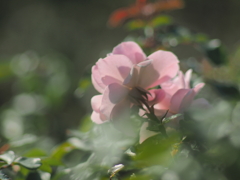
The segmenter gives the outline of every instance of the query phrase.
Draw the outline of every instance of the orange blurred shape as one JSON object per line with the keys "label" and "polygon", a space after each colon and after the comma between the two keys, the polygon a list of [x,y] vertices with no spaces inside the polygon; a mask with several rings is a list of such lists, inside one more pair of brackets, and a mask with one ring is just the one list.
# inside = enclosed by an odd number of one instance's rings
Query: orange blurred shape
{"label": "orange blurred shape", "polygon": [[183,8],[184,6],[184,4],[182,0],[159,0],[153,3],[147,3],[147,0],[136,0],[136,3],[128,7],[118,9],[111,14],[109,19],[108,24],[112,27],[116,27],[120,25],[126,20],[132,18],[147,17],[159,12],[163,11],[167,11],[177,9]]}
{"label": "orange blurred shape", "polygon": [[0,154],[2,154],[9,149],[10,145],[9,147],[9,144],[5,144],[1,147],[0,148]]}

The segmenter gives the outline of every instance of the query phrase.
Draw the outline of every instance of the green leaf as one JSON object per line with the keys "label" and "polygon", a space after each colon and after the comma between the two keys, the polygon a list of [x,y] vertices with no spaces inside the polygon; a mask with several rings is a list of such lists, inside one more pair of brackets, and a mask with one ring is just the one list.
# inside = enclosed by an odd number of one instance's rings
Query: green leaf
{"label": "green leaf", "polygon": [[10,142],[11,147],[21,147],[26,145],[29,144],[33,143],[37,141],[37,136],[36,136],[32,134],[26,134]]}
{"label": "green leaf", "polygon": [[7,152],[1,155],[0,154],[0,159],[4,161],[9,165],[12,163],[15,158],[15,155],[13,151],[7,151]]}
{"label": "green leaf", "polygon": [[42,163],[45,164],[49,165],[50,166],[60,166],[64,164],[59,160],[56,160],[56,159],[49,157],[51,158],[48,158],[42,159]]}
{"label": "green leaf", "polygon": [[81,79],[79,83],[79,88],[84,89],[82,90],[86,90],[91,84],[91,78],[90,77],[86,77],[82,79]]}
{"label": "green leaf", "polygon": [[141,175],[135,176],[137,175],[131,175],[130,179],[128,178],[123,180],[142,180],[153,179],[148,175]]}
{"label": "green leaf", "polygon": [[51,166],[44,162],[42,162],[42,164],[39,169],[39,170],[49,173],[53,172],[52,171],[52,170]]}
{"label": "green leaf", "polygon": [[168,25],[172,23],[172,19],[168,16],[159,16],[155,18],[149,23],[154,27],[163,26],[164,25]]}
{"label": "green leaf", "polygon": [[141,167],[143,166],[156,165],[160,165],[167,166],[172,161],[172,157],[171,152],[175,144],[180,141],[179,135],[177,134],[173,134],[169,137],[165,139],[162,135],[158,134],[158,135],[153,136],[144,141],[144,142],[136,147],[136,157],[134,157],[137,163],[136,165]]}
{"label": "green leaf", "polygon": [[90,86],[91,84],[91,79],[89,75],[88,77],[82,78],[79,83],[79,87],[77,88],[76,92],[75,92],[78,97],[82,97],[87,90]]}
{"label": "green leaf", "polygon": [[13,76],[13,73],[9,65],[9,61],[7,62],[1,62],[0,65],[0,82],[4,80],[9,77]]}
{"label": "green leaf", "polygon": [[[173,120],[182,116],[183,115],[181,114],[177,114],[173,115],[169,117],[163,119],[163,123],[165,124],[171,121],[172,120]],[[182,117],[182,118],[183,118],[184,117]]]}
{"label": "green leaf", "polygon": [[77,138],[73,137],[71,138],[69,138],[68,141],[70,143],[77,148],[81,150],[83,150],[88,151],[92,149],[90,145],[83,141]]}
{"label": "green leaf", "polygon": [[52,154],[52,158],[57,159],[55,160],[61,161],[61,160],[63,157],[64,156],[68,153],[75,149],[76,149],[76,147],[70,143],[68,142],[64,142],[66,143],[63,143],[54,150]]}
{"label": "green leaf", "polygon": [[[22,166],[20,169],[21,174],[25,177],[26,176],[28,175],[31,170],[28,169]],[[25,180],[25,179],[24,178],[24,180]]]}
{"label": "green leaf", "polygon": [[90,115],[85,116],[81,121],[80,130],[80,131],[84,132],[88,132],[93,126],[93,123],[90,117]]}
{"label": "green leaf", "polygon": [[57,180],[62,179],[63,176],[67,175],[72,171],[69,169],[64,169],[60,171],[56,174],[54,176],[52,179],[53,180]]}
{"label": "green leaf", "polygon": [[47,154],[44,150],[36,148],[35,149],[31,149],[31,150],[24,154],[24,157],[36,157],[47,156]]}
{"label": "green leaf", "polygon": [[147,23],[141,20],[132,20],[134,21],[130,21],[130,22],[126,24],[127,29],[130,30],[134,30],[141,29],[145,28],[146,24]]}
{"label": "green leaf", "polygon": [[154,121],[149,121],[149,126],[148,124],[147,130],[148,130],[159,133],[160,132],[159,129],[159,125],[160,121],[159,123]]}
{"label": "green leaf", "polygon": [[0,161],[0,168],[3,166],[7,166],[6,162],[4,161]]}
{"label": "green leaf", "polygon": [[30,170],[36,169],[40,167],[42,165],[41,160],[40,158],[32,158],[20,157],[18,158],[13,162],[20,165],[28,169],[32,169]]}
{"label": "green leaf", "polygon": [[114,177],[116,174],[117,173],[123,169],[124,167],[124,165],[123,164],[119,164],[112,167],[112,168],[108,170],[108,173],[110,173],[110,178]]}
{"label": "green leaf", "polygon": [[194,40],[198,43],[204,43],[208,41],[208,39],[207,35],[200,33],[199,33],[194,36]]}

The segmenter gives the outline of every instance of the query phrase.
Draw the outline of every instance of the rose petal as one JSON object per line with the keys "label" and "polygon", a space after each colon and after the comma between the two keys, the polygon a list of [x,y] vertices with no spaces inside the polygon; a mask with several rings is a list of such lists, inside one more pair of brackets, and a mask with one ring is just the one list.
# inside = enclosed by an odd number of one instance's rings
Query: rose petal
{"label": "rose petal", "polygon": [[125,99],[129,91],[130,90],[120,84],[114,83],[109,85],[108,85],[103,94],[102,101],[100,109],[101,115],[102,113],[101,119],[103,119],[108,118],[109,120],[112,110],[116,104]]}
{"label": "rose petal", "polygon": [[176,86],[178,89],[187,89],[186,86],[184,74],[183,74],[181,70],[180,72],[179,70],[178,75],[173,81],[173,82]]}
{"label": "rose petal", "polygon": [[101,79],[101,76],[98,69],[97,65],[94,65],[92,68],[92,77],[91,75],[93,85],[98,92],[103,93],[105,86],[103,83]]}
{"label": "rose petal", "polygon": [[175,55],[170,52],[164,51],[157,51],[149,56],[147,61],[149,62],[149,63],[142,65],[142,63],[138,63],[139,70],[138,77],[139,75],[138,85],[142,87],[147,89],[155,86],[168,80],[176,75],[179,68],[178,61]]}
{"label": "rose petal", "polygon": [[136,66],[132,67],[132,68],[129,74],[125,80],[124,80],[123,84],[129,87],[133,87],[137,85],[138,79],[139,78],[138,75],[138,70]]}
{"label": "rose petal", "polygon": [[181,89],[179,90],[172,96],[170,104],[170,108],[169,109],[172,114],[176,114],[180,112],[180,107],[182,103],[184,97],[189,93],[189,94],[194,93],[192,89]]}
{"label": "rose petal", "polygon": [[193,102],[194,98],[198,92],[202,89],[205,84],[204,83],[200,83],[198,84],[192,89],[191,93],[188,93],[182,100],[182,102],[179,108],[179,111],[182,112],[188,108],[192,102]]}
{"label": "rose petal", "polygon": [[196,94],[193,89],[189,89],[191,90],[182,98],[182,101],[179,107],[179,108],[178,112],[181,113],[185,111],[191,104],[192,103],[194,98]]}
{"label": "rose petal", "polygon": [[168,111],[168,109],[155,109],[154,112],[156,116],[160,119],[162,119],[165,115],[167,117],[172,115],[171,112]]}
{"label": "rose petal", "polygon": [[150,106],[154,104],[161,103],[161,101],[165,98],[166,94],[164,90],[160,89],[151,89],[153,90],[149,90],[149,93],[152,95],[148,95],[148,99],[149,103]]}
{"label": "rose petal", "polygon": [[137,85],[143,88],[147,89],[156,85],[158,85],[158,81],[160,77],[160,72],[154,67],[153,60],[147,60],[147,61],[140,63],[137,65],[138,71],[138,80]]}
{"label": "rose petal", "polygon": [[136,64],[142,61],[146,60],[146,56],[142,50],[139,46],[139,45],[134,42],[124,42],[120,44],[114,48],[112,54],[121,54],[126,56],[131,60],[133,64]]}
{"label": "rose petal", "polygon": [[91,115],[91,120],[95,123],[100,124],[105,122],[106,121],[102,121],[100,117],[100,114],[94,111],[93,111]]}
{"label": "rose petal", "polygon": [[173,95],[180,89],[186,89],[190,88],[190,80],[192,71],[191,69],[189,70],[185,73],[185,77],[181,71],[178,72],[178,76],[176,77],[172,80],[167,81],[161,84],[162,89],[163,89],[169,93],[167,94]]}
{"label": "rose petal", "polygon": [[158,83],[161,83],[172,78],[176,76],[177,72],[179,71],[179,67],[178,63],[173,63],[161,71],[161,78]]}
{"label": "rose petal", "polygon": [[160,78],[167,77],[171,78],[175,77],[179,69],[179,65],[178,64],[179,62],[176,56],[172,53],[168,51],[164,51],[160,50],[156,52],[155,52],[149,56],[148,55],[148,59],[152,59],[153,60],[152,65],[153,63],[153,68],[154,68],[159,72],[160,76]]}
{"label": "rose petal", "polygon": [[93,96],[91,100],[92,109],[97,112],[99,112],[99,109],[102,102],[102,99],[103,95],[95,95],[97,96]]}
{"label": "rose petal", "polygon": [[154,105],[155,113],[158,112],[156,111],[163,112],[158,110],[164,110],[165,113],[166,111],[166,110],[170,109],[170,103],[172,96],[167,93],[167,92],[162,89],[157,90],[159,91],[158,94],[159,92],[161,96],[160,97],[158,100],[159,101],[154,102],[157,104]]}
{"label": "rose petal", "polygon": [[197,85],[192,89],[181,89],[176,92],[172,97],[171,99],[170,112],[172,112],[174,114],[180,113],[184,111],[189,107],[197,93],[198,93],[205,84],[204,83],[200,83]]}
{"label": "rose petal", "polygon": [[179,75],[172,80],[167,81],[161,84],[162,89],[164,89],[168,94],[173,95],[180,89],[185,89],[185,81],[183,73],[180,71],[179,70],[178,74]]}
{"label": "rose petal", "polygon": [[[96,63],[99,73],[99,75],[101,78],[102,83],[106,86],[112,83],[117,83],[121,82],[121,84],[128,75],[133,65],[132,63],[126,56],[122,55],[112,55],[102,59],[101,59]],[[100,78],[95,78],[98,79]]]}
{"label": "rose petal", "polygon": [[193,89],[196,95],[205,85],[205,83],[200,83],[196,85]]}

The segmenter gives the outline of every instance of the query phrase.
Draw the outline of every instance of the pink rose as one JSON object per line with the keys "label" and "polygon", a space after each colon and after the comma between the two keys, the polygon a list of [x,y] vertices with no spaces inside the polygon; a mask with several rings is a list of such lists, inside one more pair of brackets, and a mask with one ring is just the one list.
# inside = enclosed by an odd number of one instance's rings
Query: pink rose
{"label": "pink rose", "polygon": [[[150,105],[154,105],[154,112],[157,117],[162,118],[168,110],[167,117],[174,115],[183,113],[188,107],[193,106],[198,106],[200,107],[209,106],[207,101],[206,100],[202,98],[194,100],[194,98],[199,91],[203,88],[204,84],[205,83],[200,83],[195,86],[194,88],[190,88],[190,81],[192,70],[188,70],[185,74],[184,76],[181,70],[178,74],[178,76],[171,80],[165,82],[161,84],[161,89],[156,89],[150,90],[151,96],[149,96],[149,103]],[[148,138],[156,134],[158,134],[157,133],[150,131],[146,129],[148,127],[148,123],[144,123],[141,128],[140,133],[140,143],[141,143]],[[170,122],[165,125],[170,127],[177,128],[178,126],[179,120],[183,117],[177,117]]]}
{"label": "pink rose", "polygon": [[[188,70],[185,74],[185,77],[181,71],[177,74],[179,75],[173,79],[168,81],[161,84],[161,89],[157,90],[153,90],[150,92],[156,94],[157,98],[153,101],[157,101],[154,106],[156,114],[159,116],[164,114],[159,111],[165,110],[169,110],[168,115],[172,115],[184,112],[194,101],[197,101],[193,99],[199,91],[203,88],[204,84],[205,83],[200,83],[195,86],[194,88],[190,88],[190,81],[192,70]],[[161,93],[161,99],[159,99],[160,95]]]}
{"label": "pink rose", "polygon": [[113,52],[105,58],[99,60],[92,68],[92,81],[95,88],[101,95],[94,96],[91,101],[93,112],[91,118],[96,123],[102,123],[109,120],[118,121],[124,113],[128,112],[130,108],[133,104],[143,103],[147,97],[148,89],[154,87],[175,77],[179,69],[178,60],[176,56],[171,52],[159,50],[147,57],[136,43],[132,42],[123,42],[113,49]]}

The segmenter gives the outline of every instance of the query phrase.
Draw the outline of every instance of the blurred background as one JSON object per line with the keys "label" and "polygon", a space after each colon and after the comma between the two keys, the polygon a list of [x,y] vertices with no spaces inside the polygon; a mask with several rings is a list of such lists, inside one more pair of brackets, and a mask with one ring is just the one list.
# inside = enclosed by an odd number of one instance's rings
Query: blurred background
{"label": "blurred background", "polygon": [[[107,25],[110,14],[119,8],[126,7],[136,2],[132,0],[123,0],[119,1],[115,0],[41,0],[10,0],[12,1],[2,0],[0,5],[0,102],[2,115],[1,116],[1,144],[4,144],[8,139],[12,139],[19,143],[19,138],[25,142],[35,141],[37,136],[42,137],[42,136],[51,137],[48,139],[54,143],[63,142],[66,138],[66,133],[68,129],[75,129],[79,126],[81,119],[91,112],[90,99],[96,92],[85,78],[89,78],[91,67],[100,57],[104,57],[107,53],[111,52],[112,48],[125,39],[130,34],[124,26],[114,28]],[[219,39],[222,43],[228,53],[233,53],[239,45],[240,35],[240,25],[239,21],[240,13],[240,0],[185,0],[185,8],[166,13],[174,19],[176,24],[180,24],[195,32],[207,34],[210,39]],[[181,46],[172,49],[180,59],[188,58],[192,56],[198,60],[202,60],[203,56],[191,47]],[[34,138],[32,134],[36,135]]]}
{"label": "blurred background", "polygon": [[[240,135],[240,90],[240,32],[240,0],[120,0],[0,0],[0,165],[0,179],[8,180],[7,176],[17,180],[79,179],[109,179],[110,173],[113,179],[118,179],[118,170],[122,177],[130,177],[134,179],[152,179],[161,176],[163,180],[176,179],[192,180],[207,179],[226,179],[233,180],[240,179],[240,145],[239,141]],[[95,126],[90,119],[91,110],[91,96],[98,94],[91,84],[91,68],[99,58],[103,58],[112,51],[113,47],[126,40],[132,40],[138,43],[148,55],[152,52],[160,49],[173,51],[180,60],[181,70],[194,69],[191,83],[192,87],[201,81],[207,83],[198,96],[208,100],[212,106],[208,111],[187,112],[184,119],[180,124],[182,136],[180,141],[174,137],[167,142],[163,143],[161,137],[156,136],[142,144],[138,144],[136,139],[127,137],[122,133],[113,128],[110,123]],[[168,171],[163,167],[171,161],[173,155],[176,159]],[[142,168],[142,162],[149,162],[149,169]],[[126,168],[122,170],[122,166],[114,167],[118,163],[126,164]],[[132,159],[134,153],[141,156]]]}

